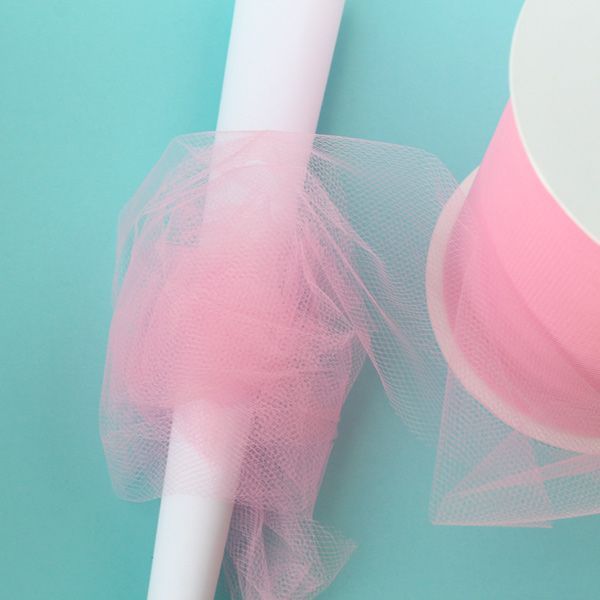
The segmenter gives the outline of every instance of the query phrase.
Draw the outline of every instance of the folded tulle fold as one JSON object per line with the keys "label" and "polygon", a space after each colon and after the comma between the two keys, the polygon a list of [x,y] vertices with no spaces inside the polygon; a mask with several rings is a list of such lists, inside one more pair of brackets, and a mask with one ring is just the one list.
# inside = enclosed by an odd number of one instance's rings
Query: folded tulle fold
{"label": "folded tulle fold", "polygon": [[[231,499],[236,504],[226,549],[226,573],[233,596],[242,598],[288,600],[314,597],[337,575],[355,545],[312,519],[313,511],[345,399],[366,359],[372,361],[395,411],[416,435],[439,444],[431,507],[432,521],[442,523],[540,526],[554,518],[599,511],[598,460],[543,444],[509,425],[470,386],[473,370],[447,358],[446,335],[478,369],[478,360],[497,361],[496,383],[536,370],[535,357],[544,354],[541,333],[528,353],[514,352],[514,362],[534,357],[528,365],[510,363],[505,354],[511,343],[518,345],[523,319],[511,323],[511,306],[525,314],[508,283],[494,305],[491,282],[504,283],[487,230],[477,218],[480,204],[465,196],[448,170],[436,157],[415,148],[332,136],[273,132],[197,133],[176,138],[122,212],[119,225],[114,290],[114,313],[109,340],[101,409],[101,432],[114,487],[122,497],[142,501],[175,492]],[[503,340],[491,339],[487,330],[503,318]],[[579,500],[564,487],[568,478],[574,490],[586,490]],[[454,214],[450,226],[439,217],[449,210]],[[569,388],[564,388],[558,402],[569,402]]]}
{"label": "folded tulle fold", "polygon": [[310,516],[260,510],[239,502],[234,509],[224,563],[224,572],[232,598],[237,599],[256,598],[272,600],[287,598],[298,600],[314,597],[329,585],[344,565],[356,547],[354,542],[343,537],[340,533],[313,520]]}

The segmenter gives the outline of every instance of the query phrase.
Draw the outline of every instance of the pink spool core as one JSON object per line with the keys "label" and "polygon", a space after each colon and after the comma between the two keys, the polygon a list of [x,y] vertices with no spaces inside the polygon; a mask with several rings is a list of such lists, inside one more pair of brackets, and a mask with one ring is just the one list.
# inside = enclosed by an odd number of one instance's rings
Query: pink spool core
{"label": "pink spool core", "polygon": [[429,310],[438,342],[452,370],[466,389],[498,418],[527,436],[557,447],[590,454],[600,454],[600,311],[597,304],[600,294],[600,247],[577,226],[557,203],[536,174],[523,147],[509,101],[467,198],[458,192],[445,208],[436,226],[428,258],[427,289]]}

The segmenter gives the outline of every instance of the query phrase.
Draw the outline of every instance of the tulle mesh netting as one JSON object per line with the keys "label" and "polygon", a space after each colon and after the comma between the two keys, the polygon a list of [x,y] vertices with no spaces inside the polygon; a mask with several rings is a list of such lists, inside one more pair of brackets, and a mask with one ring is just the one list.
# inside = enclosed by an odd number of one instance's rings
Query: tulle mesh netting
{"label": "tulle mesh netting", "polygon": [[[114,486],[122,497],[140,501],[171,493],[212,495],[236,501],[226,551],[226,572],[233,597],[287,600],[313,597],[329,583],[351,554],[354,544],[311,518],[343,403],[365,359],[372,360],[392,404],[411,430],[430,440],[440,434],[432,507],[432,519],[441,523],[539,525],[548,519],[596,511],[599,504],[598,457],[544,444],[496,411],[470,384],[474,374],[459,362],[446,363],[445,326],[469,361],[487,360],[492,379],[518,378],[510,393],[537,393],[553,359],[560,355],[566,367],[579,368],[556,348],[545,354],[539,336],[522,352],[522,317],[511,323],[511,310],[526,312],[495,260],[485,227],[477,220],[479,200],[463,197],[449,171],[434,157],[417,149],[330,136],[267,132],[193,134],[175,139],[121,215],[113,313],[101,409],[101,430]],[[574,419],[586,424],[596,400],[597,382],[580,375],[590,401],[576,407]],[[552,387],[554,404],[570,415],[571,389]],[[485,332],[488,323],[502,324],[501,346]],[[453,218],[435,227],[445,205]],[[484,284],[471,293],[471,279],[483,280]],[[533,357],[527,368],[516,363],[525,356]],[[427,258],[434,230],[438,240]]]}

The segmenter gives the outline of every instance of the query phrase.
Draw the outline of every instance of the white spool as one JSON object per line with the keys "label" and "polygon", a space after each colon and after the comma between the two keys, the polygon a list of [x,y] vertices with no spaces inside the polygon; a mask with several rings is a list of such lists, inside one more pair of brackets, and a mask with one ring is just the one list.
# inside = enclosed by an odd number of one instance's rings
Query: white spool
{"label": "white spool", "polygon": [[[516,123],[526,152],[540,180],[563,209],[591,238],[600,243],[600,3],[596,0],[526,0],[514,31],[511,49],[509,76],[511,100]],[[474,177],[470,175],[462,184],[463,192],[469,190]]]}
{"label": "white spool", "polygon": [[[236,0],[218,121],[217,130],[276,130],[315,133],[345,0]],[[210,497],[166,493],[161,502],[148,595],[148,600],[211,600],[214,596],[233,507],[231,502]],[[177,423],[185,421],[186,415],[181,411],[175,415],[165,476],[165,492],[169,487],[169,481],[176,479],[183,472],[191,471],[196,478],[210,477],[211,481],[218,480],[228,489],[235,485],[237,472],[219,473],[214,466],[196,452],[178,432]],[[219,418],[227,419],[228,431],[219,442],[230,449],[232,444],[241,444],[247,424],[240,415],[222,413]]]}
{"label": "white spool", "polygon": [[540,179],[569,216],[593,239],[600,244],[600,2],[596,0],[527,0],[520,15],[513,39],[510,64],[510,88],[516,123],[528,156]]}

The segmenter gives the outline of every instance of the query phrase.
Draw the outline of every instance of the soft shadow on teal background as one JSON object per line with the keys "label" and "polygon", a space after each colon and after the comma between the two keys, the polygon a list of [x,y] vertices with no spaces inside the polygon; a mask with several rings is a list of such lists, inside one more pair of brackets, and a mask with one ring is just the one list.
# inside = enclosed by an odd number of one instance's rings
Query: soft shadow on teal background
{"label": "soft shadow on teal background", "polygon": [[[214,128],[233,0],[104,0],[4,0],[0,6],[0,348],[0,471],[4,482],[0,494],[0,597],[12,600],[132,600],[144,598],[158,504],[132,505],[116,499],[110,487],[97,430],[97,411],[110,313],[110,290],[117,213],[175,134]],[[371,368],[365,369],[344,409],[340,428],[315,515],[357,541],[359,548],[323,599],[592,600],[600,597],[600,520],[593,517],[558,523],[552,531],[434,527],[426,520],[434,452],[413,439],[393,413]],[[348,0],[320,125],[320,131],[420,146],[440,156],[461,179],[480,161],[507,97],[507,63],[511,34],[522,0]]]}

